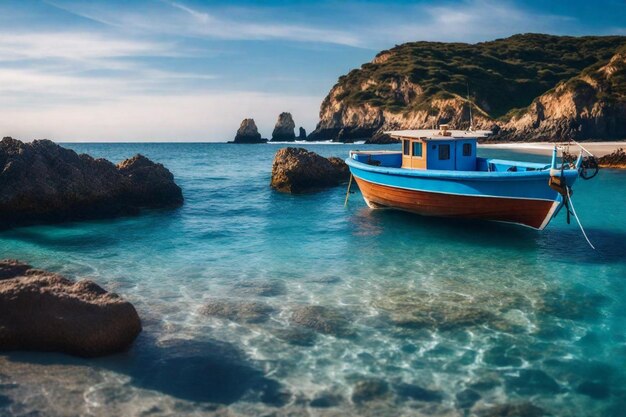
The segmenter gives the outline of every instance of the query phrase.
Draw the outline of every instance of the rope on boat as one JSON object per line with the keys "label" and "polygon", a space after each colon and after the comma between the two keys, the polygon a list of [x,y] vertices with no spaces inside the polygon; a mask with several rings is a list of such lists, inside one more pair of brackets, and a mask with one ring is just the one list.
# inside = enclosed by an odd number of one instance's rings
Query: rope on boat
{"label": "rope on boat", "polygon": [[578,224],[582,232],[582,233],[590,247],[595,250],[596,249],[590,241],[577,215],[572,201],[570,196],[569,187],[565,186],[566,189],[568,201],[572,209],[572,213],[577,221]]}
{"label": "rope on boat", "polygon": [[353,177],[352,173],[351,172],[349,182],[345,199],[344,203],[344,207],[347,206],[348,201],[350,193],[351,185]]}
{"label": "rope on boat", "polygon": [[594,157],[596,155],[594,155],[579,143],[572,139],[570,139],[572,142],[578,146],[585,152],[590,156]]}

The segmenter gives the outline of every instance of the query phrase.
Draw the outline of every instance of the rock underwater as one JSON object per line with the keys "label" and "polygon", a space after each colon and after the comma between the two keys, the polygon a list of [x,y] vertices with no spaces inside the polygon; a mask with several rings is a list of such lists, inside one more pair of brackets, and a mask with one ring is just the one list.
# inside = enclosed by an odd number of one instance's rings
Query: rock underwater
{"label": "rock underwater", "polygon": [[348,180],[350,175],[347,165],[339,158],[332,157],[328,159],[302,148],[290,148],[281,148],[275,155],[272,170],[271,187],[281,192],[292,193],[302,193],[318,190],[322,188],[336,186]]}
{"label": "rock underwater", "polygon": [[142,208],[155,208],[178,207],[183,203],[182,191],[174,181],[173,174],[162,165],[154,163],[140,154],[116,165],[104,159],[95,159],[85,154],[80,155],[73,151],[62,147],[49,140],[37,140],[27,144],[6,136],[0,143],[0,228],[6,228],[20,225],[97,218],[137,213]]}
{"label": "rock underwater", "polygon": [[141,321],[133,305],[121,298],[116,294],[107,292],[92,281],[86,280],[74,282],[60,275],[33,268],[26,264],[13,260],[0,261],[0,351],[27,350],[60,352],[85,357],[97,357],[122,351],[128,348],[142,330]]}

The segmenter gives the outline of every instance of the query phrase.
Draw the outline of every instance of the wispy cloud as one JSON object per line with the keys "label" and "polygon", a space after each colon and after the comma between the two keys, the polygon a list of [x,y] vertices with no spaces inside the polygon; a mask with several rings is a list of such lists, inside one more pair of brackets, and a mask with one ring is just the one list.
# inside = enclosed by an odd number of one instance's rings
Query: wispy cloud
{"label": "wispy cloud", "polygon": [[108,25],[127,30],[147,33],[209,38],[227,40],[284,40],[302,42],[313,42],[330,43],[351,46],[360,46],[359,36],[349,31],[339,30],[331,26],[317,27],[308,25],[303,22],[287,23],[275,18],[271,10],[265,11],[263,7],[247,8],[238,8],[237,19],[221,10],[202,10],[191,7],[181,2],[164,1],[154,5],[153,10],[147,12],[144,8],[127,7],[122,11],[100,4],[56,1],[49,3],[68,12]]}
{"label": "wispy cloud", "polygon": [[479,0],[467,0],[405,5],[402,10],[375,3],[362,4],[346,2],[329,11],[330,19],[311,24],[306,14],[292,14],[287,7],[254,6],[232,8],[191,6],[180,0],[176,1],[164,0],[147,12],[144,8],[127,6],[122,9],[109,7],[104,4],[56,0],[55,5],[67,11],[107,25],[131,31],[226,40],[285,40],[299,42],[329,43],[355,47],[377,49],[412,40],[466,41],[471,42],[486,40],[521,32],[553,32],[566,27],[576,31],[575,18],[533,11],[511,1]]}
{"label": "wispy cloud", "polygon": [[174,56],[179,55],[174,42],[162,42],[135,40],[109,34],[81,31],[66,32],[62,31],[46,31],[33,33],[10,33],[0,32],[0,60],[5,61],[31,59],[55,59],[78,60],[101,58],[115,58],[145,56]]}

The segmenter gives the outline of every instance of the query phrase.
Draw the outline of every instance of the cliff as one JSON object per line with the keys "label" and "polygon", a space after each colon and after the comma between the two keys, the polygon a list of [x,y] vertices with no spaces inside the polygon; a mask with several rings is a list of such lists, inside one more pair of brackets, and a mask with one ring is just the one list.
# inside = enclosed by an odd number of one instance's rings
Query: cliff
{"label": "cliff", "polygon": [[322,102],[319,123],[307,139],[350,141],[360,139],[388,140],[381,132],[386,130],[432,128],[443,122],[460,129],[469,127],[469,111],[471,106],[474,128],[494,129],[496,140],[561,140],[573,136],[578,139],[610,139],[626,137],[623,131],[625,78],[624,73],[624,48],[626,37],[617,36],[595,37],[565,37],[535,34],[525,34],[478,44],[422,42],[407,43],[379,53],[372,61],[341,77]]}

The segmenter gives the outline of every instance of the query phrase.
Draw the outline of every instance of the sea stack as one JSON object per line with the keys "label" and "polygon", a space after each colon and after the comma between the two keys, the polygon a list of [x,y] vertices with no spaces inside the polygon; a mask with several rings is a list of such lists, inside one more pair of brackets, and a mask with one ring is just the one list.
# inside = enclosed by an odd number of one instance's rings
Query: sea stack
{"label": "sea stack", "polygon": [[273,131],[271,141],[291,142],[295,140],[296,136],[294,131],[295,125],[291,114],[287,112],[284,112],[279,115],[277,122]]}
{"label": "sea stack", "polygon": [[262,139],[254,120],[251,118],[247,118],[242,121],[240,126],[232,143],[241,143],[248,144],[263,143],[267,142],[267,139]]}
{"label": "sea stack", "polygon": [[306,140],[307,134],[306,136],[306,131],[303,127],[299,127],[299,132],[298,139],[301,140]]}

